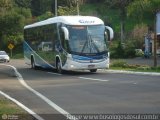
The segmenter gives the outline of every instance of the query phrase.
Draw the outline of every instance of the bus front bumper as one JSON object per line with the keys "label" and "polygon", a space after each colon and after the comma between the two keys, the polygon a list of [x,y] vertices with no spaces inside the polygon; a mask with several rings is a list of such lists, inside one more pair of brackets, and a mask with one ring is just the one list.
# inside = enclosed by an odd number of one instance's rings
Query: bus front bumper
{"label": "bus front bumper", "polygon": [[91,63],[87,62],[85,63],[69,60],[68,59],[66,63],[62,68],[62,69],[67,70],[84,70],[99,69],[108,69],[109,67],[109,58],[105,59],[104,60],[100,62],[95,62]]}

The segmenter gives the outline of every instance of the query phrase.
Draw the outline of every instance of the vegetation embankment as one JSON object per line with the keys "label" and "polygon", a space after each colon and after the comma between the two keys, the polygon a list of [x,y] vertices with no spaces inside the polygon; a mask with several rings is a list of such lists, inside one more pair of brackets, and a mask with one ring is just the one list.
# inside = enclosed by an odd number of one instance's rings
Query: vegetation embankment
{"label": "vegetation embankment", "polygon": [[[105,24],[110,26],[114,29],[115,35],[114,39],[110,44],[109,46],[111,55],[111,59],[121,59],[139,57],[143,57],[144,55],[143,51],[137,51],[134,49],[142,49],[144,42],[144,34],[148,32],[148,28],[149,29],[153,30],[153,21],[154,19],[152,14],[151,13],[152,11],[150,7],[148,10],[149,14],[146,14],[146,12],[145,8],[150,4],[151,4],[152,8],[154,8],[152,5],[156,2],[158,2],[157,0],[153,0],[153,1],[149,3],[146,1],[143,12],[140,8],[138,9],[138,2],[130,2],[130,4],[129,4],[124,0],[123,3],[126,3],[126,7],[124,7],[126,12],[124,22],[125,26],[124,37],[125,35],[124,40],[122,44],[121,37],[121,10],[117,7],[122,3],[119,3],[113,0],[112,3],[108,3],[108,1],[102,0],[100,3],[98,0],[98,3],[94,2],[93,3],[91,2],[80,4],[80,14],[83,15],[90,15],[97,16],[103,19],[105,23]],[[25,19],[28,21],[22,24],[27,24],[32,22],[41,20],[54,16],[53,12],[51,12],[53,14],[49,14],[50,12],[45,12],[41,10],[39,10],[43,13],[35,13],[36,9],[39,9],[35,7],[35,11],[34,11],[28,7],[28,8],[23,10],[28,14],[24,15],[29,19]],[[139,65],[135,64],[131,65],[125,63],[126,66],[122,65],[123,66],[117,66],[111,65],[112,70],[113,69],[121,69],[139,71],[153,71],[157,72],[160,71],[158,67],[154,68],[154,67]],[[15,59],[19,58],[23,58],[23,54],[22,45],[20,42],[20,44],[15,46],[13,50],[13,54],[12,58]],[[73,4],[72,10],[71,8],[70,10],[68,6],[59,8],[58,14],[61,15],[70,13],[71,14],[76,14],[76,11]],[[136,12],[140,11],[139,14],[140,18],[139,16],[137,19]],[[137,10],[133,11],[136,4],[137,4]],[[34,16],[34,19],[30,20],[30,16]],[[59,4],[63,4],[63,0],[62,2]],[[47,4],[44,6],[48,6]],[[29,5],[29,0],[28,3]],[[156,10],[156,5],[155,7]]]}
{"label": "vegetation embankment", "polygon": [[[88,15],[97,16],[101,18],[105,23],[107,25],[111,26],[114,30],[115,34],[114,41],[110,47],[111,53],[111,58],[118,58],[119,56],[116,55],[120,54],[116,51],[123,51],[120,57],[124,57],[124,58],[131,57],[135,57],[134,49],[142,49],[144,42],[144,35],[149,32],[153,33],[154,31],[155,12],[159,10],[160,6],[160,0],[139,0],[141,1],[133,0],[111,0],[113,1],[107,0],[79,0],[80,15]],[[3,49],[9,52],[8,45],[10,43],[14,44],[17,51],[21,53],[23,51],[21,46],[23,41],[23,28],[26,24],[30,24],[39,21],[55,16],[54,0],[38,0],[34,1],[30,0],[1,0],[0,3],[0,44],[0,49]],[[77,0],[62,0],[58,2],[58,15],[77,15]],[[119,46],[119,42],[122,47],[122,49]],[[120,50],[116,50],[118,46]]]}
{"label": "vegetation embankment", "polygon": [[134,64],[128,64],[125,60],[117,59],[119,60],[115,60],[111,63],[110,68],[110,69],[117,70],[133,71],[138,72],[159,72],[160,74],[160,66],[156,67],[152,67],[148,65]]}

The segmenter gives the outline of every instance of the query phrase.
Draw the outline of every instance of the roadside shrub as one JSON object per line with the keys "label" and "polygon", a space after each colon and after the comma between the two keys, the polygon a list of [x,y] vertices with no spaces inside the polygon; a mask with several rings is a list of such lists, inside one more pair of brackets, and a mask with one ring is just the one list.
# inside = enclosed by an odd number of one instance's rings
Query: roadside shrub
{"label": "roadside shrub", "polygon": [[159,72],[160,72],[160,66],[156,66],[158,67],[151,67],[151,70],[155,70]]}
{"label": "roadside shrub", "polygon": [[136,52],[135,52],[134,48],[129,48],[131,47],[125,49],[124,57],[127,58],[134,58],[136,56]]}
{"label": "roadside shrub", "polygon": [[132,32],[132,36],[131,37],[133,38],[135,46],[138,48],[141,48],[143,46],[144,42],[144,34],[148,32],[148,26],[145,24],[139,24],[135,26]]}
{"label": "roadside shrub", "polygon": [[136,64],[131,64],[127,66],[129,67],[127,68],[135,69],[141,66],[142,65]]}
{"label": "roadside shrub", "polygon": [[135,53],[136,57],[143,57],[144,55],[144,51],[143,53],[142,49],[135,49]]}
{"label": "roadside shrub", "polygon": [[147,65],[143,65],[136,68],[138,70],[150,70],[151,68],[151,67]]}
{"label": "roadside shrub", "polygon": [[113,67],[120,67],[124,68],[128,67],[128,66],[127,62],[126,62],[122,60],[115,60],[117,61],[113,61],[110,66]]}
{"label": "roadside shrub", "polygon": [[131,46],[130,43],[122,44],[120,43],[122,42],[117,42],[119,43],[114,43],[115,45],[110,46],[111,59],[112,58],[132,58],[136,57],[136,54],[134,46]]}
{"label": "roadside shrub", "polygon": [[124,58],[124,49],[120,42],[119,41],[117,45],[117,43],[113,43],[116,44],[112,46],[114,47],[111,46],[111,50],[110,48],[111,52],[111,58]]}
{"label": "roadside shrub", "polygon": [[157,69],[160,70],[160,66],[158,66]]}

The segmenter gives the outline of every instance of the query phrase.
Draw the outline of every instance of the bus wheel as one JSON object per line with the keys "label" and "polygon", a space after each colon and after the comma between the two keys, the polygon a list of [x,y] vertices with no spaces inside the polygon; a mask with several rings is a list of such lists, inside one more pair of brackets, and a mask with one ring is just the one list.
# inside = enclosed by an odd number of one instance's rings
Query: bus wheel
{"label": "bus wheel", "polygon": [[31,57],[31,68],[36,70],[37,69],[37,65],[36,67],[34,59],[35,58]]}
{"label": "bus wheel", "polygon": [[91,69],[90,72],[92,72],[92,73],[97,71],[97,69]]}
{"label": "bus wheel", "polygon": [[62,70],[60,61],[58,61],[57,64],[57,72],[61,74],[63,73],[63,70]]}

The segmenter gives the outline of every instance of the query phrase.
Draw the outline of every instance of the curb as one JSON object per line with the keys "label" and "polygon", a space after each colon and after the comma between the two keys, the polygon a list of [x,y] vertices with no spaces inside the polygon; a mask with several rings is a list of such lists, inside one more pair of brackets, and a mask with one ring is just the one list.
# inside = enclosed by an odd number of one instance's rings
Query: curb
{"label": "curb", "polygon": [[117,70],[104,70],[105,72],[110,73],[116,73],[129,74],[139,75],[143,75],[156,76],[160,76],[160,73],[152,72],[137,72],[131,71]]}

